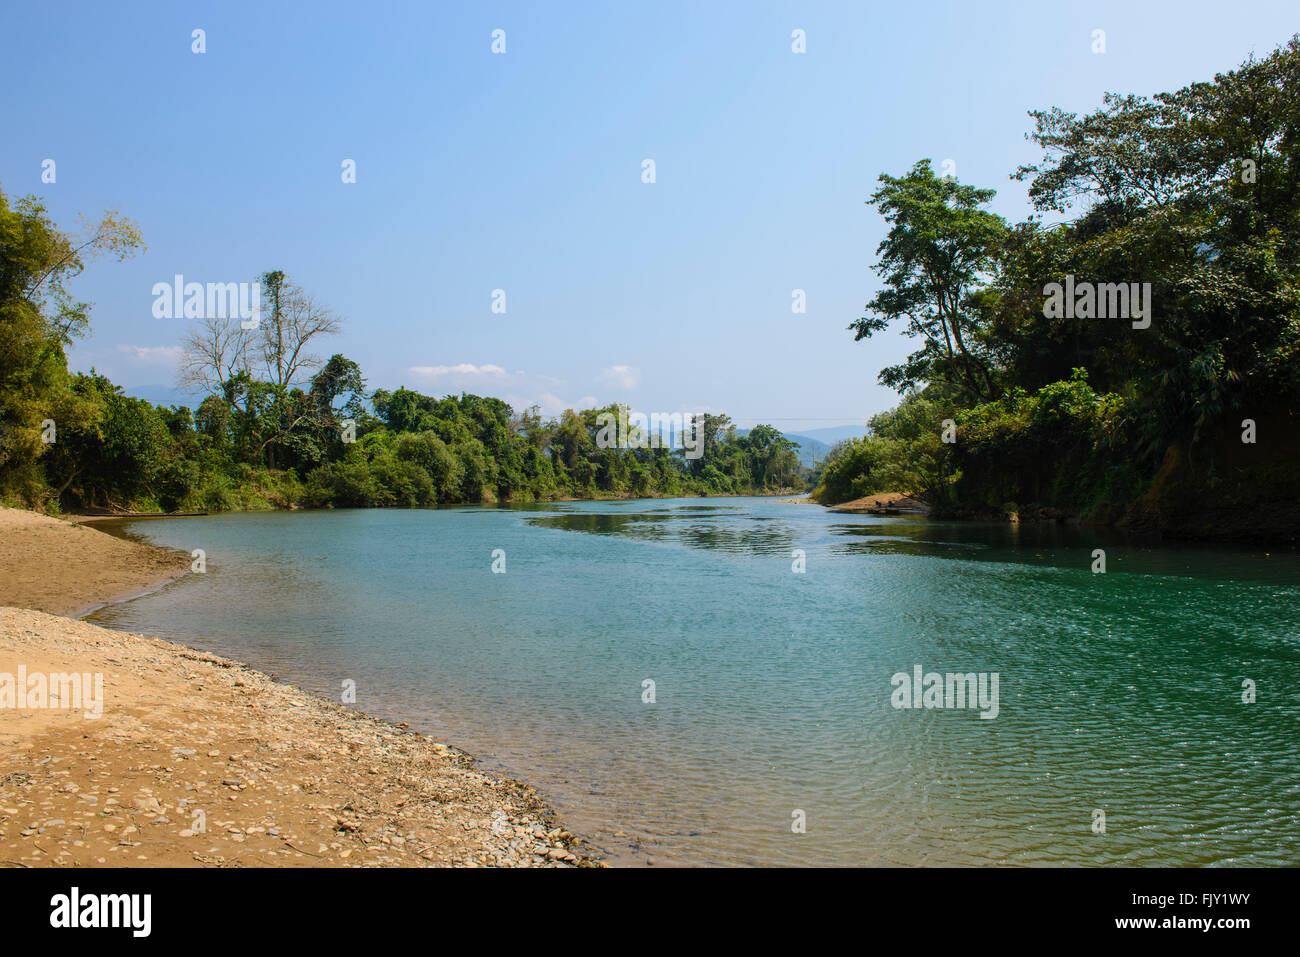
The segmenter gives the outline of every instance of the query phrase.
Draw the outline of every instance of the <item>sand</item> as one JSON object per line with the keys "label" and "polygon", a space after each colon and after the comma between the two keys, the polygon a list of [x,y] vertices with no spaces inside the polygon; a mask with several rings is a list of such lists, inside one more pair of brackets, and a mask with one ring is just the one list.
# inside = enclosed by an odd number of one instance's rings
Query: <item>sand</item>
{"label": "sand", "polygon": [[169,551],[119,539],[90,528],[32,512],[0,507],[0,605],[29,608],[77,618],[104,604],[141,594],[188,572],[191,558]]}
{"label": "sand", "polygon": [[877,508],[887,508],[910,512],[925,513],[929,511],[928,506],[903,492],[882,492],[830,506],[830,511],[847,512],[864,512]]}
{"label": "sand", "polygon": [[[897,509],[903,512],[925,514],[930,511],[929,506],[904,492],[883,492],[828,506],[829,511],[844,512],[869,512],[881,508]],[[821,504],[810,497],[777,499],[777,503],[802,504]]]}
{"label": "sand", "polygon": [[[109,630],[41,611],[85,608],[153,587],[189,567],[186,558],[37,514],[0,510],[0,605],[0,661],[0,866],[570,866],[592,864],[533,788],[478,771],[472,758],[447,745],[281,683],[242,664],[159,639]],[[47,702],[14,696],[21,668],[30,677],[76,673],[87,676],[80,690],[65,686]],[[92,694],[99,676],[103,697]]]}

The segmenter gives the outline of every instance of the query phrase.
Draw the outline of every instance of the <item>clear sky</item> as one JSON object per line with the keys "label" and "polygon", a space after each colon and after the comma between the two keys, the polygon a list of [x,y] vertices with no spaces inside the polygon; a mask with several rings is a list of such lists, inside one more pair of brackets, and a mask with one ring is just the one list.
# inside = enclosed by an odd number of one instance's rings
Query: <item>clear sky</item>
{"label": "clear sky", "polygon": [[[172,382],[184,320],[153,318],[151,286],[180,272],[191,282],[241,281],[278,267],[345,317],[344,332],[323,348],[358,360],[372,387],[408,386],[439,395],[467,390],[554,412],[618,400],[644,411],[723,411],[745,426],[766,420],[790,431],[856,423],[896,402],[874,377],[910,349],[898,335],[855,344],[846,328],[878,286],[871,269],[883,222],[865,203],[880,172],[900,173],[921,157],[954,161],[961,181],[999,189],[994,209],[1012,220],[1027,215],[1024,186],[1007,178],[1017,164],[1034,159],[1028,109],[1091,110],[1105,91],[1152,93],[1214,76],[1300,32],[1300,6],[1287,2],[945,3],[781,2],[435,3],[22,3],[0,3],[0,190],[41,196],[61,227],[114,207],[140,223],[150,249],[130,262],[92,264],[73,289],[94,304],[91,335],[72,351],[74,368],[95,367],[128,389]],[[57,183],[41,183],[41,162],[56,160]],[[491,313],[492,290],[506,290],[506,314]],[[806,290],[807,313],[792,313],[792,290]],[[191,32],[206,30],[206,53],[193,54]],[[793,30],[806,31],[806,54],[791,52]],[[343,160],[356,160],[357,182],[342,183]],[[655,160],[656,183],[642,183],[642,160]],[[491,52],[495,29],[505,30],[506,53]],[[1095,29],[1105,30],[1106,53],[1092,53]]]}

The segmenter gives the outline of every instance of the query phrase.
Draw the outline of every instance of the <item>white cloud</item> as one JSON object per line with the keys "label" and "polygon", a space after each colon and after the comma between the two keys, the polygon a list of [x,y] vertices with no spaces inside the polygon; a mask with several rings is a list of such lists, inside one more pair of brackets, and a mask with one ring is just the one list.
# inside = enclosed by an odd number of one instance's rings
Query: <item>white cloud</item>
{"label": "white cloud", "polygon": [[431,379],[454,375],[465,376],[506,376],[506,371],[503,367],[492,364],[486,364],[479,366],[468,363],[461,363],[456,365],[420,366],[409,367],[408,371],[413,375]]}
{"label": "white cloud", "polygon": [[128,354],[133,362],[145,364],[174,364],[180,359],[183,349],[179,346],[140,346],[119,344],[116,348],[118,352]]}
{"label": "white cloud", "polygon": [[[564,379],[537,373],[527,373],[523,370],[511,371],[500,365],[460,363],[455,365],[411,366],[406,371],[430,388],[437,382],[441,388],[468,388],[483,395],[492,395],[503,399],[518,413],[537,405],[545,418],[557,417],[567,409],[582,410],[599,406],[598,398],[591,395],[566,399],[558,393],[566,391]],[[633,372],[626,367],[614,367]]]}
{"label": "white cloud", "polygon": [[614,383],[619,387],[626,390],[633,390],[639,385],[641,373],[639,368],[626,365],[616,365],[602,370],[599,377],[601,381],[609,381]]}

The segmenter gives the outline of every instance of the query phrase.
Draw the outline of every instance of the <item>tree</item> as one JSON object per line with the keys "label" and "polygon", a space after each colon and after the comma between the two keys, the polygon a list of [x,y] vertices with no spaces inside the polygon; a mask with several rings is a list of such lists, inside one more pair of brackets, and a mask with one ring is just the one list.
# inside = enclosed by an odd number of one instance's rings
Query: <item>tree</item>
{"label": "tree", "polygon": [[53,421],[56,432],[60,426],[94,429],[98,408],[96,402],[70,391],[65,348],[88,328],[90,305],[75,299],[65,284],[80,273],[89,259],[107,254],[122,260],[145,246],[137,225],[113,211],[106,212],[98,224],[88,224],[84,236],[73,237],[57,229],[36,197],[22,198],[12,205],[0,190],[0,493],[35,502],[47,495],[40,460],[52,447],[42,440],[43,422]]}
{"label": "tree", "polygon": [[958,384],[974,399],[990,399],[995,389],[986,355],[982,352],[971,295],[972,287],[989,275],[1007,226],[1001,218],[981,208],[991,200],[996,192],[959,184],[955,179],[936,177],[928,159],[922,159],[903,177],[880,175],[881,186],[870,199],[891,227],[878,249],[879,261],[874,269],[887,284],[865,307],[869,314],[849,325],[857,341],[884,330],[895,320],[906,320],[905,334],[923,339],[923,346],[901,365],[885,368],[878,377],[884,385],[904,391],[924,382],[942,380]]}
{"label": "tree", "polygon": [[[338,333],[341,324],[334,314],[286,277],[282,271],[268,271],[261,278],[263,305],[256,330],[245,330],[238,318],[205,317],[186,336],[178,381],[222,398],[233,410],[229,422],[239,455],[272,468],[294,462],[313,465],[323,458],[325,440],[322,429],[335,427],[335,400],[349,393],[352,409],[360,415],[364,384],[356,364],[337,354],[325,366],[309,349],[319,337]],[[216,422],[211,410],[202,417],[205,423]],[[307,375],[314,370],[321,371],[308,382]],[[302,385],[309,385],[310,393],[302,392]]]}
{"label": "tree", "polygon": [[248,368],[249,331],[242,328],[241,319],[206,316],[187,332],[182,343],[182,353],[177,380],[180,386],[209,395],[218,394],[225,383],[237,373]]}
{"label": "tree", "polygon": [[[1297,270],[1300,254],[1300,37],[1261,60],[1249,59],[1236,70],[1154,97],[1107,95],[1102,108],[1081,117],[1058,109],[1031,113],[1036,125],[1030,137],[1044,149],[1043,160],[1017,169],[1015,178],[1030,181],[1029,197],[1042,213],[1076,213],[1053,230],[1030,224],[1019,231],[1000,279],[997,323],[1015,379],[1031,389],[1066,378],[1074,366],[1084,366],[1099,389],[1136,393],[1148,454],[1161,455],[1171,440],[1194,440],[1229,410],[1259,403],[1295,403],[1300,396]],[[1044,321],[1036,291],[1067,273],[1079,279],[1150,282],[1156,308],[1152,327],[1136,338],[1091,322]]]}
{"label": "tree", "polygon": [[285,389],[303,382],[302,377],[321,367],[321,359],[308,351],[312,341],[321,336],[336,334],[340,329],[340,322],[334,313],[298,286],[290,282],[282,271],[271,271],[262,276],[264,295],[270,307],[263,309],[257,332],[256,344],[260,351],[266,381]]}
{"label": "tree", "polygon": [[[322,421],[332,424],[337,420],[337,412],[342,411],[347,417],[358,418],[364,412],[365,382],[359,364],[336,352],[311,380],[310,395],[320,414]],[[337,401],[346,397],[340,408]]]}
{"label": "tree", "polygon": [[322,336],[333,335],[340,331],[341,323],[334,313],[288,279],[282,271],[270,271],[260,277],[262,308],[257,327],[252,330],[245,329],[238,317],[204,317],[184,336],[178,383],[211,394],[219,394],[231,378],[241,372],[286,390],[306,384],[310,374],[322,368],[321,358],[310,351],[312,344]]}

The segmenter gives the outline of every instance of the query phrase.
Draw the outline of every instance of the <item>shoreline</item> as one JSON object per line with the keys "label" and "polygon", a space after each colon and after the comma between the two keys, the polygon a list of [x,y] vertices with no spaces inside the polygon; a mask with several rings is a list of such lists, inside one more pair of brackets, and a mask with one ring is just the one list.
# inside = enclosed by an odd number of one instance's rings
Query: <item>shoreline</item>
{"label": "shoreline", "polygon": [[76,608],[65,615],[59,616],[78,621],[82,621],[96,612],[111,605],[118,604],[156,593],[171,584],[185,577],[185,572],[166,577],[138,590],[109,597],[103,600],[97,600],[93,603]]}
{"label": "shoreline", "polygon": [[730,493],[726,494],[686,493],[675,495],[638,495],[623,493],[592,497],[562,497],[543,499],[471,502],[453,502],[419,506],[406,506],[392,505],[336,507],[332,506],[312,507],[297,506],[260,509],[233,509],[221,511],[181,512],[112,512],[93,513],[73,512],[48,517],[76,525],[86,525],[98,522],[187,517],[205,517],[226,515],[292,512],[327,512],[339,510],[412,511],[469,508],[505,508],[555,504],[625,502],[649,502],[679,499],[709,499],[743,498],[765,499],[782,503],[791,502],[819,504],[806,497],[795,499],[787,497],[792,492],[771,492],[759,494]]}
{"label": "shoreline", "polygon": [[[15,509],[0,509],[0,753],[0,866],[606,866],[588,856],[534,787],[479,770],[473,756],[404,727],[303,690],[237,661],[193,649],[174,641],[105,629],[70,616],[164,588],[187,571],[190,558],[64,521]],[[10,702],[22,673],[49,677],[49,698]],[[60,677],[76,673],[86,680],[55,689]]]}
{"label": "shoreline", "polygon": [[74,522],[23,510],[0,507],[0,605],[36,610],[66,618],[79,618],[95,609],[160,588],[189,572],[190,556],[113,536]]}

